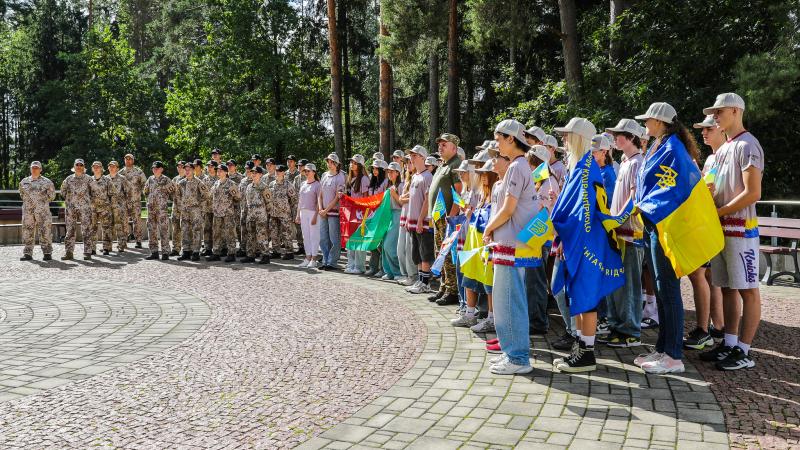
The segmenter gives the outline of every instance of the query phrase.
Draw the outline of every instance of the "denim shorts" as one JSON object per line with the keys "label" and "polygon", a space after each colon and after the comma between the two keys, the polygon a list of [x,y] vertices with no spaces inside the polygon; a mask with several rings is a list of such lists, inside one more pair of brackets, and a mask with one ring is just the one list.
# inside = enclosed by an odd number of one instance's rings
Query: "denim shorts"
{"label": "denim shorts", "polygon": [[478,294],[487,293],[484,288],[484,284],[479,282],[475,280],[464,276],[462,279],[462,286],[467,289],[469,289]]}

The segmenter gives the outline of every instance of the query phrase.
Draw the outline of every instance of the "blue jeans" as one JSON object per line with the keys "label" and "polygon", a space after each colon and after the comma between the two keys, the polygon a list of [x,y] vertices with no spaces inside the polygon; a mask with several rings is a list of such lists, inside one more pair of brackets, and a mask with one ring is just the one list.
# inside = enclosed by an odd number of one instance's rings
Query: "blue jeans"
{"label": "blue jeans", "polygon": [[402,228],[399,233],[398,238],[398,249],[397,253],[401,269],[401,275],[416,280],[418,275],[418,270],[417,265],[414,264],[412,258],[412,240],[411,236],[406,228]]}
{"label": "blue jeans", "polygon": [[644,219],[644,231],[645,253],[648,264],[652,269],[655,286],[655,291],[660,322],[658,332],[658,339],[655,347],[657,352],[665,353],[674,359],[682,359],[682,342],[684,323],[684,312],[679,279],[675,274],[670,262],[665,255],[661,246],[656,226]]}
{"label": "blue jeans", "polygon": [[526,269],[522,267],[514,267],[499,265],[494,265],[493,292],[493,305],[495,325],[500,346],[511,362],[518,365],[530,365],[530,342],[528,312],[528,306],[525,289],[525,279]]}
{"label": "blue jeans", "polygon": [[[576,319],[570,315],[570,311],[566,296],[565,290],[562,290],[561,292],[554,294],[555,299],[560,312],[564,321],[566,332],[573,336],[576,336]],[[559,267],[563,262],[560,258],[556,257],[554,263],[551,281],[551,286],[553,285]]]}
{"label": "blue jeans", "polygon": [[323,265],[332,266],[336,266],[341,253],[340,234],[340,224],[338,216],[321,217],[320,228],[320,245],[323,257],[322,261]]}
{"label": "blue jeans", "polygon": [[545,266],[525,269],[525,282],[529,322],[531,328],[539,330],[548,330],[549,324],[547,313],[548,293]]}
{"label": "blue jeans", "polygon": [[400,215],[400,210],[392,210],[392,224],[385,235],[383,243],[382,264],[384,273],[393,278],[401,276],[400,262],[398,256],[399,221]]}
{"label": "blue jeans", "polygon": [[366,251],[350,250],[349,249],[346,251],[347,261],[347,269],[354,270],[362,273],[366,271]]}
{"label": "blue jeans", "polygon": [[625,285],[607,297],[608,301],[607,319],[610,329],[625,335],[639,338],[641,334],[642,308],[641,295],[641,280],[644,249],[636,246],[631,243],[626,243],[623,263],[625,274]]}

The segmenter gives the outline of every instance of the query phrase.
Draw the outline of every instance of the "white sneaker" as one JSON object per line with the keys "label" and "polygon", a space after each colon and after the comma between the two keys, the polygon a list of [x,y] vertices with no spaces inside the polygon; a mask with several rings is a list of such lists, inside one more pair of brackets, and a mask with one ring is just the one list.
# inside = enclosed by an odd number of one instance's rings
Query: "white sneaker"
{"label": "white sneaker", "polygon": [[421,281],[417,280],[417,281],[407,287],[406,286],[406,291],[409,292],[411,292],[411,290],[416,288],[420,283],[421,285]]}
{"label": "white sneaker", "polygon": [[318,265],[317,261],[313,260],[309,262],[306,267],[308,269],[315,269],[319,266]]}
{"label": "white sneaker", "polygon": [[641,367],[645,372],[654,374],[683,373],[685,370],[682,360],[676,360],[664,353],[659,360],[651,361],[642,364]]}
{"label": "white sneaker", "polygon": [[304,268],[308,267],[308,266],[310,262],[309,260],[305,260],[305,259],[297,266],[300,268]]}
{"label": "white sneaker", "polygon": [[471,327],[471,331],[478,333],[485,333],[494,332],[495,330],[494,320],[487,317]]}
{"label": "white sneaker", "polygon": [[403,279],[404,280],[397,282],[400,284],[404,286],[411,286],[413,285],[418,281],[411,277],[407,277]]}
{"label": "white sneaker", "polygon": [[392,275],[388,274],[384,274],[380,279],[383,281],[394,281],[394,277]]}
{"label": "white sneaker", "polygon": [[465,313],[457,318],[450,321],[451,325],[455,327],[471,327],[477,324],[478,319],[476,314]]}
{"label": "white sneaker", "polygon": [[523,365],[518,365],[513,363],[507,359],[491,366],[490,371],[495,374],[505,375],[524,374],[530,373],[533,369],[530,363]]}
{"label": "white sneaker", "polygon": [[637,366],[641,367],[645,363],[656,361],[662,357],[663,353],[655,352],[647,354],[641,354],[635,358],[633,362]]}
{"label": "white sneaker", "polygon": [[507,360],[507,355],[504,353],[500,355],[495,357],[490,358],[489,362],[492,366],[500,363],[506,360]]}
{"label": "white sneaker", "polygon": [[407,291],[410,293],[415,294],[424,294],[434,292],[428,285],[423,283],[424,282],[420,282]]}

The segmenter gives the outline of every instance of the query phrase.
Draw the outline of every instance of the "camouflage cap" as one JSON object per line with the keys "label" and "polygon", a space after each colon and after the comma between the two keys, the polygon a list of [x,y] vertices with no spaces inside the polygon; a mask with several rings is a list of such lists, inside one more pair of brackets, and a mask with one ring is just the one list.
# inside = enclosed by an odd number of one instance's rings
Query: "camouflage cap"
{"label": "camouflage cap", "polygon": [[109,168],[110,167],[112,166],[116,167],[119,167],[119,163],[117,161],[113,160],[108,163]]}
{"label": "camouflage cap", "polygon": [[164,166],[162,162],[160,161],[154,161],[151,167],[154,168],[163,168]]}
{"label": "camouflage cap", "polygon": [[41,169],[42,167],[42,165],[40,161],[33,161],[30,166],[32,168],[37,167]]}
{"label": "camouflage cap", "polygon": [[459,146],[460,142],[460,138],[454,134],[449,133],[445,133],[436,139],[436,143],[442,142],[443,141],[450,142],[457,146]]}

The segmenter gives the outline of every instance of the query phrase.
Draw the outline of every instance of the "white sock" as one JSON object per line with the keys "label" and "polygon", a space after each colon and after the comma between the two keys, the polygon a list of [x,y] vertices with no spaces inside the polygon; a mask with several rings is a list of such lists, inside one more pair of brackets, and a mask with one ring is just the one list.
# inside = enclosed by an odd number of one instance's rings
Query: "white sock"
{"label": "white sock", "polygon": [[587,346],[594,346],[595,340],[595,336],[593,335],[591,336],[580,336],[580,338],[586,345]]}
{"label": "white sock", "polygon": [[737,344],[738,347],[742,349],[745,354],[745,355],[749,355],[750,345],[744,343],[740,341]]}
{"label": "white sock", "polygon": [[724,338],[725,345],[732,348],[738,344],[738,337],[737,335],[725,333]]}
{"label": "white sock", "polygon": [[466,310],[468,315],[474,315],[476,311],[476,309],[475,307],[471,307],[467,306]]}
{"label": "white sock", "polygon": [[491,312],[488,312],[488,316],[487,317],[488,319],[493,321],[494,319],[494,315],[493,311],[489,311]]}
{"label": "white sock", "polygon": [[583,337],[582,336],[582,334],[581,330],[576,330],[577,336],[579,338]]}

